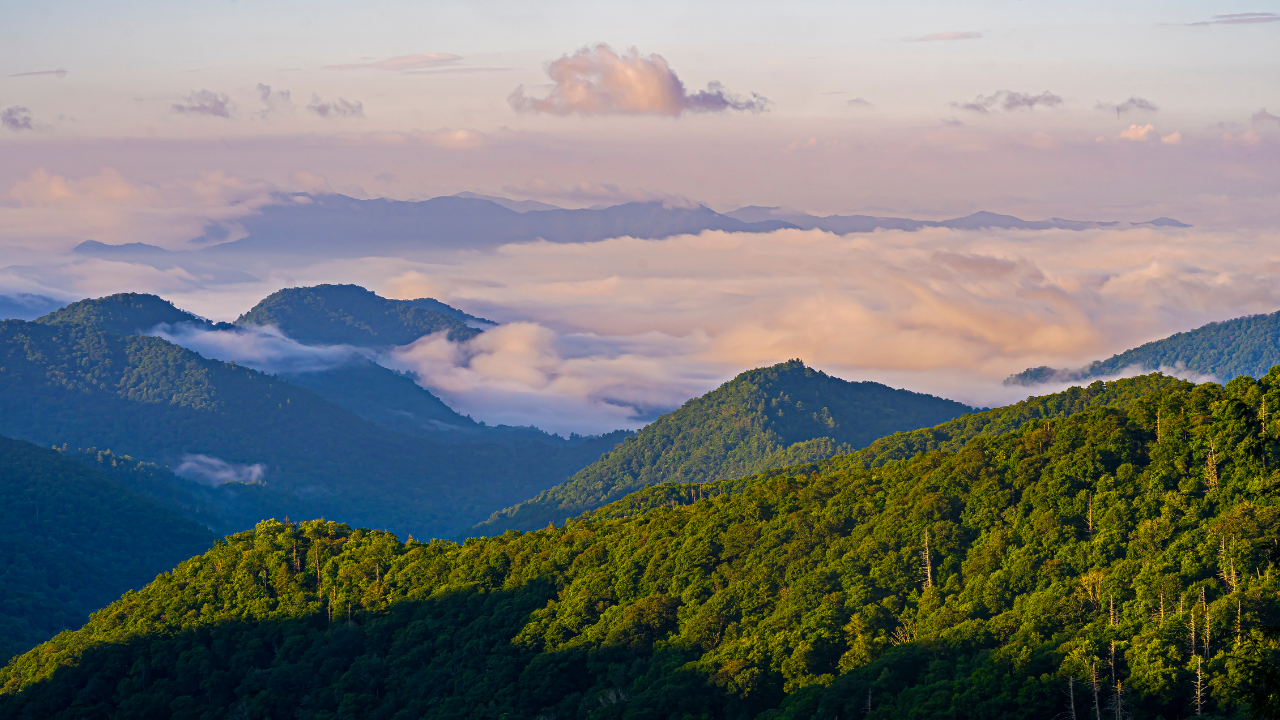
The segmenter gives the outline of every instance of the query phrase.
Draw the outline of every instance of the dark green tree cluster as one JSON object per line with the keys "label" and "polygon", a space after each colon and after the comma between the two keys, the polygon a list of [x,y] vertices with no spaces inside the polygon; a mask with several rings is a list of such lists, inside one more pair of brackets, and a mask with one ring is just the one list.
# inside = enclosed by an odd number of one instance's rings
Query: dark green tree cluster
{"label": "dark green tree cluster", "polygon": [[491,535],[509,529],[530,530],[599,507],[645,486],[666,482],[700,482],[748,475],[769,469],[801,464],[852,451],[890,433],[935,425],[973,410],[962,403],[869,382],[848,382],[807,367],[800,361],[795,360],[745,372],[715,390],[654,421],[614,450],[564,482],[516,506],[500,511],[474,530]]}
{"label": "dark green tree cluster", "polygon": [[207,529],[127,489],[123,485],[59,453],[21,441],[0,437],[0,661],[25,651],[62,630],[82,626],[90,612],[108,604],[126,590],[140,588],[181,561],[212,547],[216,536]]}
{"label": "dark green tree cluster", "polygon": [[1227,386],[1141,379],[1107,384],[1078,413],[1017,423],[1006,434],[974,434],[962,444],[895,459],[866,450],[848,458],[739,480],[652,486],[630,497],[631,509],[602,510],[559,527],[456,543],[423,543],[327,522],[262,522],[95,614],[85,628],[58,636],[0,669],[0,718],[758,718],[1107,718],[1245,717],[1266,715],[1265,659],[1277,646],[1263,631],[1280,598],[1275,556],[1280,538],[1280,503],[1277,498],[1279,368],[1263,379],[1238,378]]}
{"label": "dark green tree cluster", "polygon": [[235,321],[237,325],[276,326],[289,337],[305,344],[320,345],[346,344],[363,347],[382,347],[408,344],[425,335],[447,330],[449,339],[467,340],[481,332],[467,325],[466,319],[442,312],[438,302],[428,299],[422,301],[385,299],[358,285],[320,285],[311,287],[284,289],[270,295]]}
{"label": "dark green tree cluster", "polygon": [[1280,312],[1249,316],[1213,323],[1139,346],[1077,370],[1060,370],[1045,366],[1029,369],[1009,377],[1004,383],[1010,385],[1032,385],[1049,382],[1073,382],[1090,378],[1113,376],[1134,367],[1150,372],[1164,368],[1181,368],[1227,381],[1239,375],[1258,377],[1267,373],[1272,366],[1280,363]]}
{"label": "dark green tree cluster", "polygon": [[105,333],[119,335],[136,335],[145,333],[161,324],[175,325],[189,324],[211,328],[218,327],[232,327],[228,325],[218,326],[191,313],[179,309],[169,302],[154,295],[134,293],[119,293],[114,295],[78,301],[38,318],[34,322],[49,325],[68,325],[90,327]]}

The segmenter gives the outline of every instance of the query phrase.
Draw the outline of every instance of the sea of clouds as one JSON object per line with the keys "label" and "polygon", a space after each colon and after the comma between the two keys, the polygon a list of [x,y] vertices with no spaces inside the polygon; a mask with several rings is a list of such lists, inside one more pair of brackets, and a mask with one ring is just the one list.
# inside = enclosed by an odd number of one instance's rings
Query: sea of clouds
{"label": "sea of clouds", "polygon": [[360,353],[394,369],[409,371],[458,411],[489,423],[534,424],[554,432],[598,432],[641,425],[744,370],[794,358],[849,380],[875,380],[986,407],[1016,401],[1031,391],[1000,384],[1010,374],[1032,366],[1077,367],[1153,339],[1212,321],[1280,309],[1280,292],[1273,280],[1280,266],[1280,237],[1276,231],[1133,228],[1082,231],[888,231],[840,236],[818,231],[782,230],[764,235],[714,232],[656,240],[623,238],[580,244],[534,242],[420,258],[296,259],[289,265],[255,267],[253,282],[221,282],[185,269],[180,257],[169,268],[48,253],[0,270],[0,289],[67,297],[95,296],[118,291],[156,292],[184,308],[217,319],[232,319],[277,288],[327,282],[354,282],[394,298],[432,297],[504,324],[463,343],[435,335],[393,350],[301,346],[271,329],[215,333],[160,329],[170,339],[207,355],[273,372],[303,372],[333,367]]}

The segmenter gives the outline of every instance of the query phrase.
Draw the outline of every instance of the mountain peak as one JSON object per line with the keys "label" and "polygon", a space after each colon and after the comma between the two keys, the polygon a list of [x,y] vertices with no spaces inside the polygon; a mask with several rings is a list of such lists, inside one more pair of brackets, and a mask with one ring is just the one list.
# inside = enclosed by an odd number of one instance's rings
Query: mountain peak
{"label": "mountain peak", "polygon": [[236,325],[275,326],[291,338],[306,344],[329,345],[345,344],[366,347],[382,347],[408,344],[423,336],[446,330],[451,339],[464,340],[479,334],[479,330],[468,326],[466,320],[456,316],[472,317],[450,308],[455,313],[445,313],[431,305],[431,299],[395,300],[384,298],[361,286],[324,284],[310,287],[286,288],[273,293],[236,320]]}
{"label": "mountain peak", "polygon": [[74,324],[89,326],[103,332],[121,335],[131,335],[142,334],[160,324],[194,323],[204,325],[210,324],[207,320],[176,307],[171,302],[152,294],[130,293],[120,293],[109,296],[78,301],[37,319],[33,322],[50,325]]}

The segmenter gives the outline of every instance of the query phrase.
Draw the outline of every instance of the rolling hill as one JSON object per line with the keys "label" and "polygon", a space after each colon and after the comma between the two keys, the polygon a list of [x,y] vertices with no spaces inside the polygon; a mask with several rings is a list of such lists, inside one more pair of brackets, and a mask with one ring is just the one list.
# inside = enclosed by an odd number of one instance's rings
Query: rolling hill
{"label": "rolling hill", "polygon": [[[450,339],[465,340],[479,334],[480,330],[468,326],[467,320],[479,320],[433,300],[394,300],[383,298],[364,288],[354,285],[321,285],[280,290],[264,299],[237,319],[235,324],[241,326],[276,326],[290,338],[309,345],[347,345],[370,348],[406,345],[423,336],[446,331]],[[447,314],[436,308],[446,308],[452,312]]]}
{"label": "rolling hill", "polygon": [[1046,367],[1029,368],[1006,379],[1004,384],[1030,386],[1050,382],[1072,382],[1101,377],[1113,377],[1125,371],[1147,372],[1163,368],[1182,369],[1214,377],[1224,382],[1241,375],[1261,377],[1273,366],[1280,363],[1280,312],[1254,315],[1210,324],[1145,344],[1075,370],[1065,370]]}
{"label": "rolling hill", "polygon": [[[1269,557],[1280,536],[1273,469],[1280,460],[1273,419],[1261,411],[1280,402],[1279,369],[1258,381],[1239,377],[1224,388],[1154,376],[1095,385],[1090,393],[1030,400],[1020,410],[977,413],[968,427],[1011,432],[973,435],[957,446],[880,464],[871,448],[840,459],[728,481],[652,486],[563,526],[456,543],[422,543],[330,522],[260,523],[95,614],[87,626],[36,647],[0,670],[0,717],[358,717],[895,719],[1036,720],[1057,717],[1268,717],[1277,711],[1274,667],[1280,648],[1263,630],[1280,606],[1280,586]],[[1084,403],[1082,412],[1044,419]]]}
{"label": "rolling hill", "polygon": [[[459,445],[436,442],[395,432],[367,421],[305,389],[235,364],[211,360],[157,337],[114,335],[90,324],[44,319],[40,322],[0,321],[0,433],[40,444],[101,449],[176,468],[202,455],[245,475],[260,465],[274,506],[248,505],[251,510],[278,516],[323,513],[424,536],[454,536],[497,509],[539,493],[594,460],[618,441],[617,437],[590,438],[557,444],[521,437]],[[238,527],[248,527],[265,515],[234,518]],[[69,318],[83,310],[74,304],[60,317]]]}
{"label": "rolling hill", "polygon": [[138,589],[179,563],[212,547],[217,536],[206,528],[128,489],[122,484],[58,452],[0,436],[0,589],[0,660],[25,651],[65,629],[75,629],[87,621],[89,613],[110,603],[127,590]]}
{"label": "rolling hill", "polygon": [[852,383],[812,370],[798,360],[747,372],[707,394],[656,420],[616,449],[562,483],[525,502],[499,512],[476,528],[477,533],[496,534],[508,529],[529,530],[556,523],[612,501],[648,485],[666,482],[699,482],[748,475],[773,468],[804,463],[852,451],[893,432],[934,425],[973,410],[957,402],[868,382]]}

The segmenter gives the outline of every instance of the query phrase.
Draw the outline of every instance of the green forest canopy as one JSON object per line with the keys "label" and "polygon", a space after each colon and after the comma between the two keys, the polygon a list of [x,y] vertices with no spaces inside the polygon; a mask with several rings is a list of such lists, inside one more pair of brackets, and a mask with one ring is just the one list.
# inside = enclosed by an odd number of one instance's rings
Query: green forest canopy
{"label": "green forest canopy", "polygon": [[1131,368],[1149,372],[1165,368],[1181,368],[1226,382],[1239,375],[1258,377],[1266,374],[1273,365],[1280,364],[1280,312],[1249,316],[1213,323],[1139,346],[1078,370],[1060,370],[1047,367],[1030,368],[1005,380],[1008,385],[1032,385],[1048,382],[1070,382],[1099,377],[1113,377]]}
{"label": "green forest canopy", "polygon": [[125,590],[140,588],[180,562],[209,549],[217,537],[204,526],[187,519],[90,468],[55,451],[0,436],[0,589],[0,662],[43,641],[64,629],[80,627],[91,613],[119,597]]}
{"label": "green forest canopy", "polygon": [[931,426],[973,410],[962,403],[869,382],[849,382],[806,367],[800,360],[795,360],[745,372],[720,387],[657,419],[611,452],[562,483],[514,507],[500,511],[474,530],[491,535],[509,529],[532,530],[605,504],[645,486],[663,482],[699,482],[754,474],[768,469],[810,462],[857,449],[893,432]]}
{"label": "green forest canopy", "polygon": [[985,429],[1012,430],[896,460],[889,457],[912,447],[902,436],[845,458],[730,482],[650,487],[633,496],[660,502],[626,512],[601,511],[559,527],[454,543],[401,541],[388,534],[324,522],[258,524],[95,614],[86,628],[62,634],[0,669],[0,717],[597,718],[917,718],[1188,717],[1245,717],[1258,685],[1255,661],[1277,652],[1260,631],[1280,591],[1273,557],[1280,533],[1277,421],[1265,409],[1280,407],[1279,367],[1258,381],[1243,376],[1224,387],[1144,377],[1107,384],[1070,417],[1012,422],[997,409]]}
{"label": "green forest canopy", "polygon": [[481,333],[454,314],[444,314],[430,302],[385,299],[358,285],[319,285],[280,290],[264,299],[235,321],[237,325],[276,326],[289,337],[305,344],[322,345],[345,344],[363,347],[382,347],[408,344],[423,336],[446,330],[450,339],[465,340]]}

